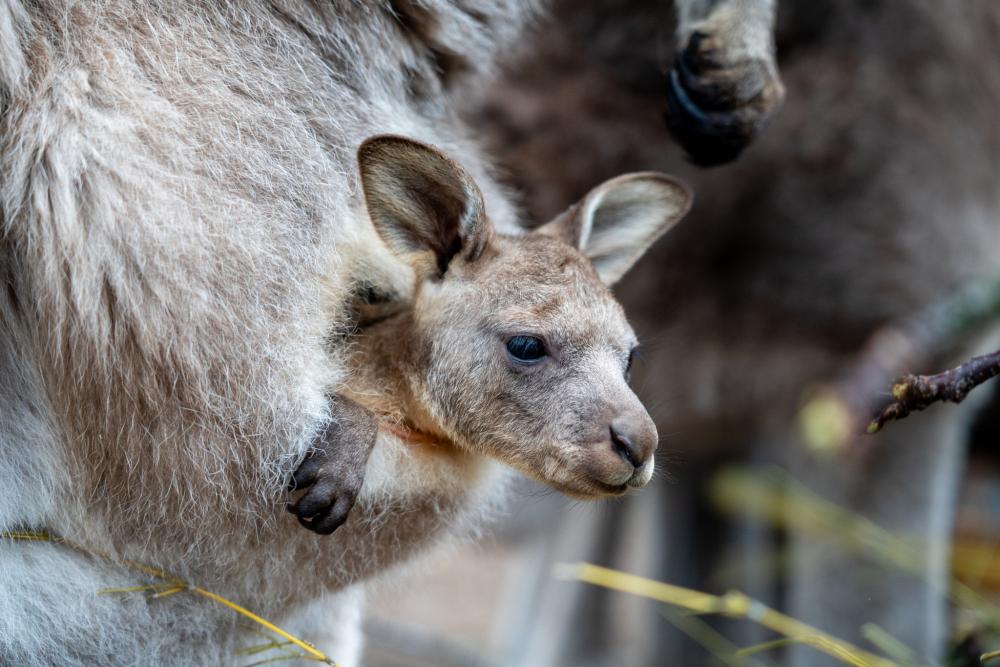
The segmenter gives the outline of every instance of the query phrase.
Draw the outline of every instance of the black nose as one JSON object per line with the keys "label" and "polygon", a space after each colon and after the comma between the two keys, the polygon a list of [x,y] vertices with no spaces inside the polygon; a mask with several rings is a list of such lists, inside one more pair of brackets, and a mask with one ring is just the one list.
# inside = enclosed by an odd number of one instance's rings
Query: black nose
{"label": "black nose", "polygon": [[611,425],[610,430],[612,445],[616,452],[624,459],[636,468],[641,467],[648,459],[648,454],[644,454],[635,444],[629,436],[615,427]]}

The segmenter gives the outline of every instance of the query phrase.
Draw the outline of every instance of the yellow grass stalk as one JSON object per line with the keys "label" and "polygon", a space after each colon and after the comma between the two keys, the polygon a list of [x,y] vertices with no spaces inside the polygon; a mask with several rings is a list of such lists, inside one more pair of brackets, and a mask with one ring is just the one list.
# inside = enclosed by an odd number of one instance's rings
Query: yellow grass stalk
{"label": "yellow grass stalk", "polygon": [[[110,588],[97,591],[98,594],[120,594],[134,592],[150,592],[152,598],[161,598],[181,592],[190,592],[213,601],[228,608],[280,637],[302,650],[303,654],[283,656],[279,659],[301,658],[321,662],[336,667],[336,662],[329,658],[311,644],[295,637],[272,623],[241,606],[215,593],[193,585],[174,575],[155,567],[133,561],[116,559],[109,556],[89,549],[61,537],[42,532],[26,531],[0,532],[0,538],[22,541],[42,541],[65,545],[80,552],[144,573],[164,581],[166,583],[117,588]],[[277,660],[268,660],[264,662],[274,662]]]}
{"label": "yellow grass stalk", "polygon": [[768,663],[763,663],[758,659],[749,657],[747,652],[751,649],[741,649],[701,618],[700,615],[667,605],[663,605],[660,610],[662,616],[678,629],[713,655],[722,663],[728,667],[773,667]]}
{"label": "yellow grass stalk", "polygon": [[[924,550],[919,542],[896,535],[863,516],[855,514],[812,492],[779,468],[769,468],[764,474],[731,467],[717,474],[710,485],[710,496],[716,507],[730,514],[756,519],[783,529],[817,537],[866,554],[883,565],[907,572],[922,580]],[[960,607],[972,611],[984,623],[994,628],[1000,628],[1000,609],[961,580],[952,577],[945,590],[937,590]],[[935,582],[923,581],[933,589],[937,589]]]}
{"label": "yellow grass stalk", "polygon": [[732,591],[720,596],[693,590],[586,563],[556,565],[555,575],[560,578],[580,581],[654,600],[701,614],[718,614],[751,620],[791,641],[810,645],[818,650],[855,667],[900,667],[898,663],[864,650],[775,610],[737,591]]}

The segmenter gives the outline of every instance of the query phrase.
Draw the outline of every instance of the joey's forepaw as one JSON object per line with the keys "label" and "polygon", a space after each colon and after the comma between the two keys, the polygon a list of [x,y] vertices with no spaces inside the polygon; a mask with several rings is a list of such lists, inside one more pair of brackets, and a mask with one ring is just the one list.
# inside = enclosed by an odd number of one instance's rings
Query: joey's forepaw
{"label": "joey's forepaw", "polygon": [[345,406],[343,402],[337,405],[341,409],[335,413],[336,418],[317,438],[313,447],[291,477],[287,488],[291,493],[301,492],[300,496],[287,506],[288,511],[295,515],[302,526],[319,534],[328,535],[345,523],[363,485],[365,467],[376,437],[375,418],[367,411],[352,403]]}
{"label": "joey's forepaw", "polygon": [[669,73],[667,97],[667,123],[672,134],[697,165],[708,166],[732,161],[758,136],[784,99],[784,89],[772,62],[761,59],[734,60],[711,34],[695,30],[686,46],[676,57],[673,69]]}
{"label": "joey's forepaw", "polygon": [[289,485],[289,491],[305,490],[297,501],[287,506],[288,511],[296,515],[301,525],[317,533],[326,535],[331,533],[345,523],[358,495],[363,478],[355,480],[337,473],[323,450],[312,450],[295,472]]}

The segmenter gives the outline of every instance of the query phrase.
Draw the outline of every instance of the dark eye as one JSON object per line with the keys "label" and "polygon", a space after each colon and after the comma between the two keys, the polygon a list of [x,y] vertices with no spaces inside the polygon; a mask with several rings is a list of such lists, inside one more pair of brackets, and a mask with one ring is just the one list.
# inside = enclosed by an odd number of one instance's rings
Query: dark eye
{"label": "dark eye", "polygon": [[524,363],[535,363],[547,356],[546,347],[541,339],[531,336],[520,335],[511,337],[506,344],[508,352],[516,361]]}

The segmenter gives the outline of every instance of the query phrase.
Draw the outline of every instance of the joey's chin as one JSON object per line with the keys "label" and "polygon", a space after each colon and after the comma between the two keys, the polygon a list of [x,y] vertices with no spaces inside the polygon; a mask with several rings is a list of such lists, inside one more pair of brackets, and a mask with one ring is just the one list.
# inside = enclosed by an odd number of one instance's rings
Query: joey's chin
{"label": "joey's chin", "polygon": [[619,496],[632,489],[637,489],[646,485],[652,477],[654,462],[652,457],[638,468],[625,458],[607,448],[593,454],[582,461],[579,472],[580,485],[591,490],[592,497]]}
{"label": "joey's chin", "polygon": [[652,456],[640,466],[635,466],[624,457],[613,453],[610,447],[581,452],[578,448],[571,456],[549,455],[542,461],[531,462],[506,460],[508,464],[549,487],[567,496],[581,500],[592,500],[624,496],[628,491],[645,486],[651,480],[654,464]]}
{"label": "joey's chin", "polygon": [[554,488],[565,495],[580,500],[599,500],[599,499],[620,497],[626,494],[632,487],[627,483],[615,485],[606,483],[595,479],[581,479],[570,482],[547,482]]}
{"label": "joey's chin", "polygon": [[542,477],[541,481],[558,491],[570,497],[582,500],[596,500],[604,498],[620,497],[632,490],[641,488],[649,482],[652,476],[654,461],[650,460],[647,464],[631,471],[625,471],[616,476],[595,475],[585,470],[572,475],[562,474],[548,478]]}

